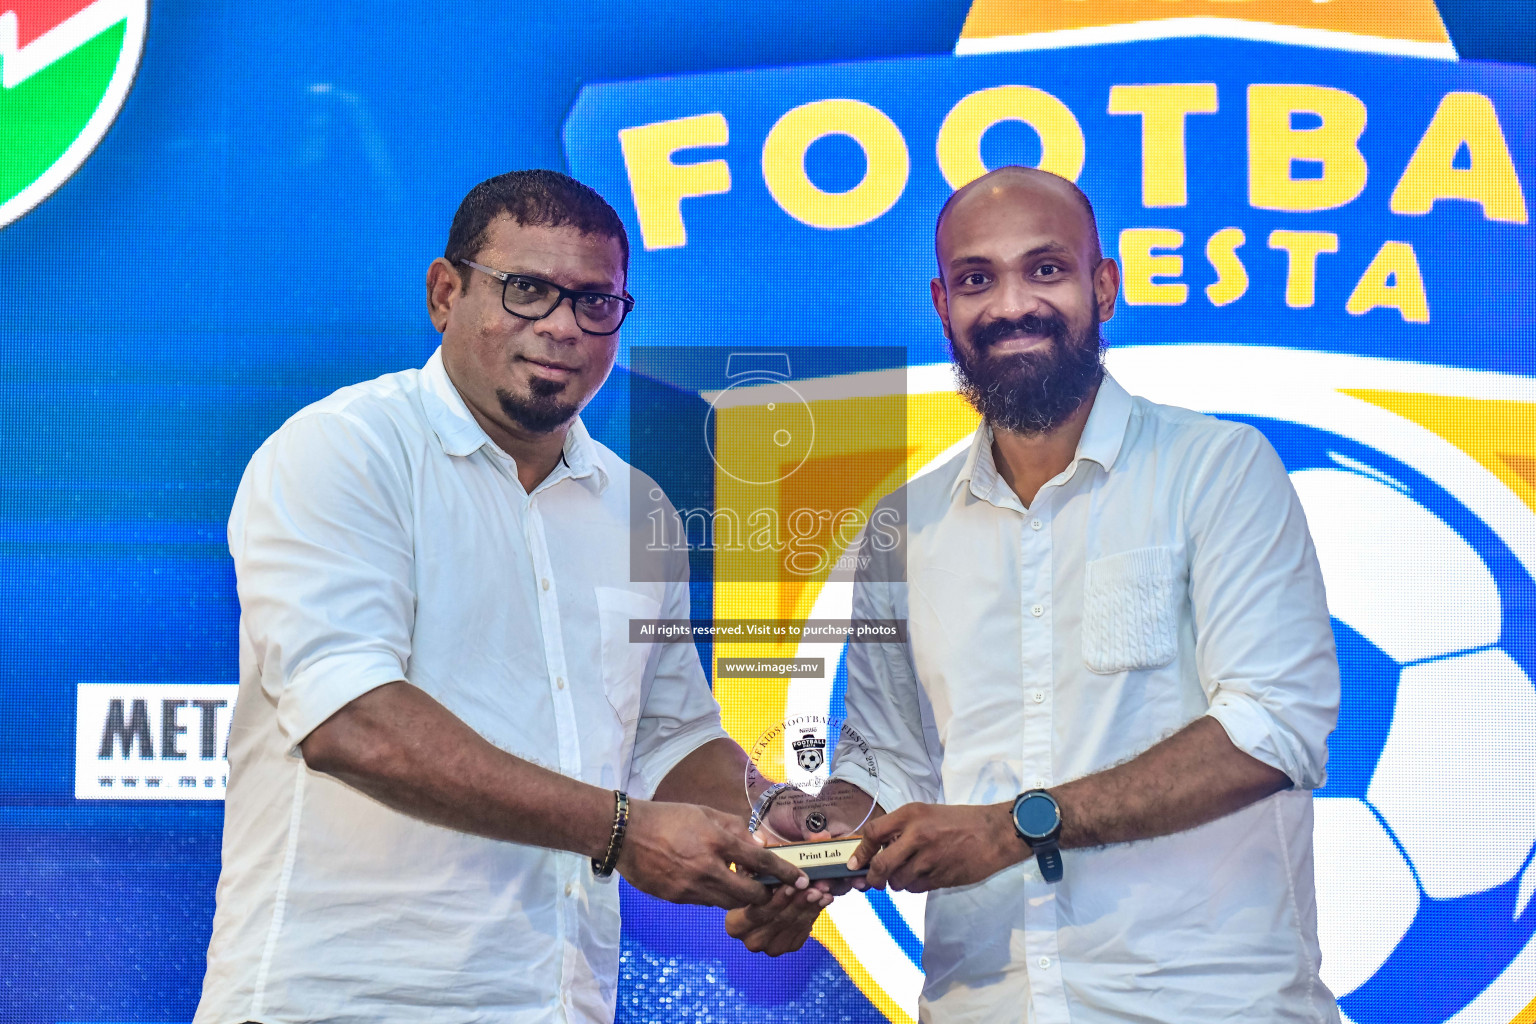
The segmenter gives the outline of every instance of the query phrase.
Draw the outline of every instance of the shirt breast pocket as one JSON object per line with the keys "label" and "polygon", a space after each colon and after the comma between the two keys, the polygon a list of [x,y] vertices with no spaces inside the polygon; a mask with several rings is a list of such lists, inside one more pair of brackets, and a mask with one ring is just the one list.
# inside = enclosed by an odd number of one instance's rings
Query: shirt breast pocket
{"label": "shirt breast pocket", "polygon": [[1087,563],[1085,571],[1082,640],[1084,662],[1091,672],[1107,674],[1162,667],[1172,662],[1177,655],[1179,610],[1183,592],[1170,547],[1146,547],[1113,554]]}
{"label": "shirt breast pocket", "polygon": [[630,643],[630,619],[656,619],[660,610],[660,601],[650,595],[622,588],[595,587],[595,596],[599,619],[601,668],[605,694],[629,739],[639,718],[645,671],[653,643]]}

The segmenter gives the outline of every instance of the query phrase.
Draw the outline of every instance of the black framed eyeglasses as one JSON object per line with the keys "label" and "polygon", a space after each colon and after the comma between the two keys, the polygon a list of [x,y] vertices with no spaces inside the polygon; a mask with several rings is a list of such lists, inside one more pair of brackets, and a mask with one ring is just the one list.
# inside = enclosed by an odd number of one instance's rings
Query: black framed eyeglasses
{"label": "black framed eyeglasses", "polygon": [[466,259],[460,259],[461,263],[500,280],[503,284],[502,304],[507,312],[516,317],[532,321],[540,320],[552,314],[562,301],[569,297],[577,324],[588,334],[603,336],[616,333],[635,304],[634,298],[599,292],[571,290],[537,277],[500,271]]}

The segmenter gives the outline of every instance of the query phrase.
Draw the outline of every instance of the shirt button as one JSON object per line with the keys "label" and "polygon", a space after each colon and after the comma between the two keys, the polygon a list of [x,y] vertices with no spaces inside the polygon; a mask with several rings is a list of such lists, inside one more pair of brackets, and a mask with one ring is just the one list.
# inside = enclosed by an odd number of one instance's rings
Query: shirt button
{"label": "shirt button", "polygon": [[1033,694],[1033,700],[1037,703],[1043,703],[1045,699],[1045,694],[1041,691],[1035,691]]}
{"label": "shirt button", "polygon": [[1037,531],[1041,530],[1043,525],[1040,519],[1033,519],[1030,523],[1031,529]]}
{"label": "shirt button", "polygon": [[568,897],[573,895],[575,888],[574,883],[567,883],[565,887],[565,895]]}
{"label": "shirt button", "polygon": [[557,677],[556,684],[558,689],[563,690],[565,687],[565,682],[563,677]]}
{"label": "shirt button", "polygon": [[1042,789],[1046,787],[1046,780],[1041,778],[1037,778],[1034,783],[1034,788],[1038,789]]}
{"label": "shirt button", "polygon": [[1035,617],[1041,617],[1045,610],[1043,605],[1039,604],[1036,604],[1031,607],[1031,614]]}
{"label": "shirt button", "polygon": [[543,578],[541,581],[541,586],[544,591],[548,591],[550,588],[550,582],[548,578]]}
{"label": "shirt button", "polygon": [[1040,957],[1038,961],[1039,966],[1043,969],[1048,969],[1051,965],[1051,961],[1049,957]]}

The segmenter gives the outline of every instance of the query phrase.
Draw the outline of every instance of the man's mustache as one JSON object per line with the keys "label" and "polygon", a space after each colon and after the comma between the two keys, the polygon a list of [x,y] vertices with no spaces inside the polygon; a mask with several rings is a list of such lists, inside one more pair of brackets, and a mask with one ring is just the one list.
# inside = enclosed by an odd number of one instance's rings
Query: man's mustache
{"label": "man's mustache", "polygon": [[1021,317],[1012,319],[1005,318],[993,320],[977,328],[972,336],[972,343],[978,354],[983,353],[993,345],[1009,338],[1021,335],[1047,335],[1060,342],[1067,337],[1068,329],[1064,320],[1057,316],[1047,315],[1027,314]]}

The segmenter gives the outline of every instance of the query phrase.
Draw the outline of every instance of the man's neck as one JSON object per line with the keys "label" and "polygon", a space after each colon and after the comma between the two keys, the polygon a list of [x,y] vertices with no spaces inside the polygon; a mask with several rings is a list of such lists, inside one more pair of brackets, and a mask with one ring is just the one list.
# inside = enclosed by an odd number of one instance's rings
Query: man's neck
{"label": "man's neck", "polygon": [[493,434],[492,438],[516,463],[519,480],[526,493],[530,493],[552,473],[562,458],[565,439],[570,427],[568,422],[554,431],[543,434],[516,435],[502,430],[499,437]]}
{"label": "man's neck", "polygon": [[1031,506],[1040,488],[1071,464],[1097,394],[1097,384],[1070,417],[1051,431],[1036,435],[1025,435],[993,427],[992,455],[997,471],[1027,509]]}
{"label": "man's neck", "polygon": [[575,418],[553,430],[541,433],[527,430],[515,423],[493,418],[476,406],[459,386],[449,362],[445,357],[444,370],[471,415],[494,444],[515,461],[519,480],[526,493],[530,494],[551,473],[561,460],[566,436]]}
{"label": "man's neck", "polygon": [[515,461],[519,481],[526,493],[530,494],[558,465],[562,457],[565,439],[574,420],[549,432],[539,433],[511,427],[490,419],[466,401],[466,406],[492,442]]}

